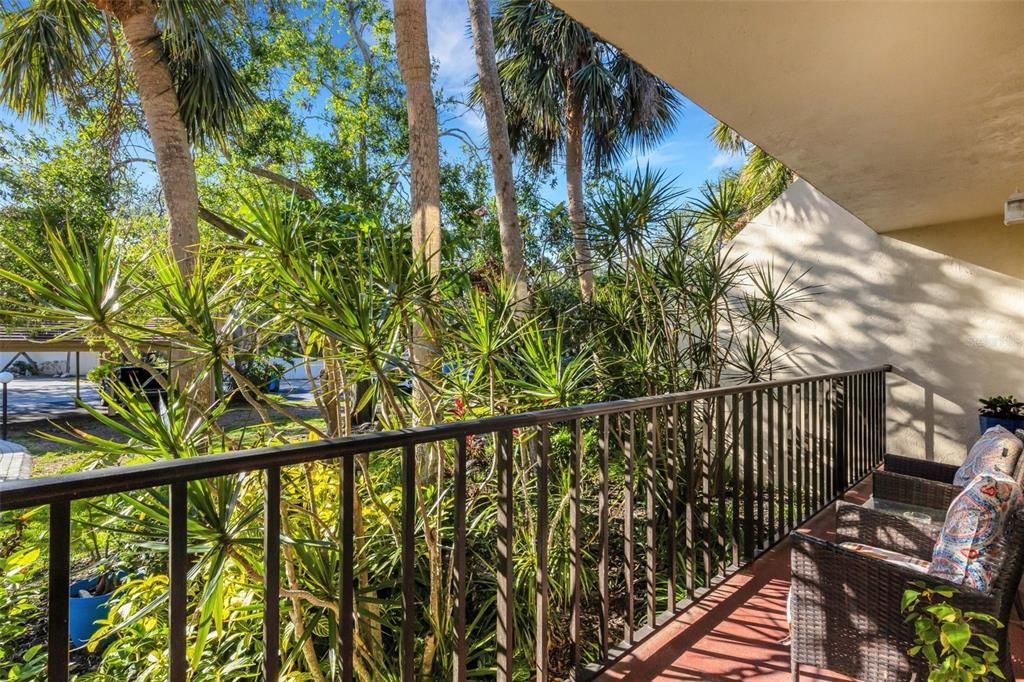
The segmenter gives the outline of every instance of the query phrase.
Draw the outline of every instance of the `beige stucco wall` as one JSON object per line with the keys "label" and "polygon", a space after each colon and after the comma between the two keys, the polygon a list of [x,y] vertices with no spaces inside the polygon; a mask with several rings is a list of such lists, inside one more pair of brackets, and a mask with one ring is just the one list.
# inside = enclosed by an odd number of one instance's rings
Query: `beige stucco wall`
{"label": "beige stucco wall", "polygon": [[884,363],[892,363],[900,374],[889,377],[888,451],[946,461],[958,461],[978,431],[976,409],[979,396],[1011,393],[1024,398],[1024,261],[1019,260],[1024,243],[1024,230],[972,223],[946,226],[929,234],[922,231],[880,235],[804,181],[799,181],[744,229],[736,240],[735,253],[748,253],[750,258],[773,262],[780,270],[795,262],[798,269],[811,268],[806,280],[823,286],[820,294],[800,309],[809,319],[789,323],[785,343],[799,372],[849,369]]}

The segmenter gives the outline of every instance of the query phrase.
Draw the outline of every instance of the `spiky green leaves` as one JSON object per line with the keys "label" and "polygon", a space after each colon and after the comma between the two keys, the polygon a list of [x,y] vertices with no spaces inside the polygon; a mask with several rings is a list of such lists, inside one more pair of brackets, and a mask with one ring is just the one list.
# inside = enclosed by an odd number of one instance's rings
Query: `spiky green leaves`
{"label": "spiky green leaves", "polygon": [[81,86],[81,75],[96,66],[96,45],[99,39],[100,17],[93,5],[85,0],[35,0],[23,8],[0,15],[0,103],[18,113],[37,121],[44,118],[50,98],[66,98],[76,93]]}

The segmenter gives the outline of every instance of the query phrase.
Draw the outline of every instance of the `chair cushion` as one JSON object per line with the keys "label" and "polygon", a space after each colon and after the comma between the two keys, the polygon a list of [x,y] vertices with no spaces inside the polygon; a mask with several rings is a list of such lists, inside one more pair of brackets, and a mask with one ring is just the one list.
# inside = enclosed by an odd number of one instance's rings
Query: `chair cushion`
{"label": "chair cushion", "polygon": [[854,542],[843,542],[838,546],[869,557],[905,567],[923,573],[927,573],[930,565],[929,562],[897,552],[860,543]]}
{"label": "chair cushion", "polygon": [[983,592],[988,591],[1000,568],[1004,552],[1005,528],[1011,516],[1024,505],[1024,495],[1019,484],[1010,476],[996,472],[982,474],[973,479],[953,501],[947,513],[944,525],[934,550],[928,573]]}
{"label": "chair cushion", "polygon": [[[1022,456],[1019,456],[1017,462],[1013,475],[1014,479],[1024,488],[1024,451],[1022,451]],[[1016,429],[1013,435],[1024,443],[1024,429]]]}
{"label": "chair cushion", "polygon": [[965,486],[980,474],[997,471],[1013,476],[1024,445],[1020,439],[1003,427],[997,425],[985,431],[971,448],[965,460],[956,473],[953,483],[958,486]]}

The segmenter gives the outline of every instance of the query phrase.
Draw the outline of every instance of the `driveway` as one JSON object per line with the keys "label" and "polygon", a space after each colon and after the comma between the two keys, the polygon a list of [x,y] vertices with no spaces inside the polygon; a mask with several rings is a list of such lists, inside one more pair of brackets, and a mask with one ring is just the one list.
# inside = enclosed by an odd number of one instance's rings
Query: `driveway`
{"label": "driveway", "polygon": [[[60,378],[38,377],[22,378],[18,377],[8,384],[8,414],[11,422],[23,422],[52,419],[64,415],[85,413],[75,405],[76,384],[75,378]],[[99,406],[102,402],[95,386],[83,378],[81,382],[81,399],[88,404]]]}

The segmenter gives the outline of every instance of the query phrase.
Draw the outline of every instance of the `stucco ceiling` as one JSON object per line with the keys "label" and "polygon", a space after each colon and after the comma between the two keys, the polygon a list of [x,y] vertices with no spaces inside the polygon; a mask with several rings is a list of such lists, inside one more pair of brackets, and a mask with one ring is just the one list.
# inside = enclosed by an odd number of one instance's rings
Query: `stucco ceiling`
{"label": "stucco ceiling", "polygon": [[734,0],[730,2],[684,0],[554,0],[555,4],[622,49],[703,108],[776,157],[878,232],[953,222],[1001,213],[1004,200],[1017,187],[1024,189],[1024,0],[938,2],[901,0],[892,2],[785,0]]}

